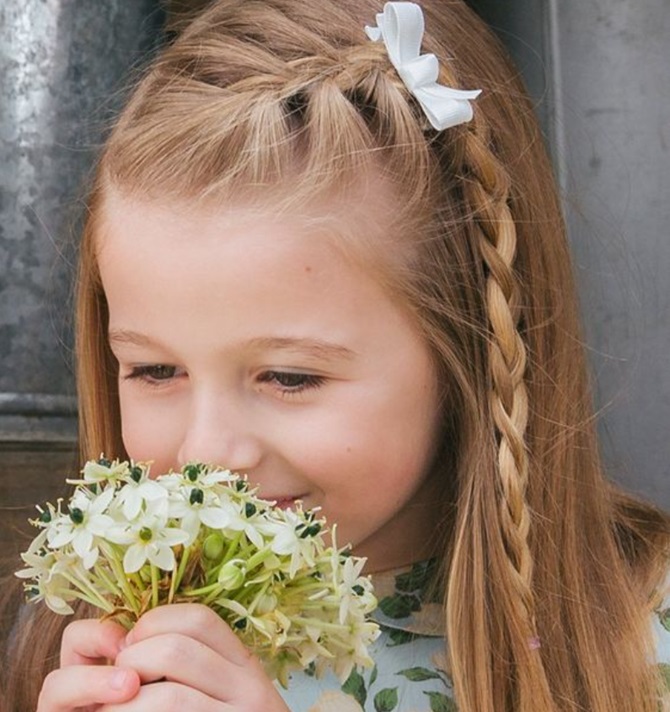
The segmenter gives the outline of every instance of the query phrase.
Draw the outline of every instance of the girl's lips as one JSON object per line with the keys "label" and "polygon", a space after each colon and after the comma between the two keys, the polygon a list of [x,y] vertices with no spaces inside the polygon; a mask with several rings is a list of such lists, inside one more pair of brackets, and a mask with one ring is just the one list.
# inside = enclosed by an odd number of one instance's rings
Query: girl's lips
{"label": "girl's lips", "polygon": [[299,495],[295,496],[266,497],[262,497],[269,501],[274,501],[277,508],[286,509],[292,507],[296,501],[304,499],[304,495]]}

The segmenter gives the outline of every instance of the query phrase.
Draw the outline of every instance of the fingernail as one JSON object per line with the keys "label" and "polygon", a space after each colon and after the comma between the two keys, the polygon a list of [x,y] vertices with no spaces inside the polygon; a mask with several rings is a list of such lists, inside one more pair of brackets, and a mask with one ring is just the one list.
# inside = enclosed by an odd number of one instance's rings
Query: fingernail
{"label": "fingernail", "polygon": [[128,671],[119,669],[114,671],[110,677],[109,681],[109,685],[112,689],[117,690],[122,689],[125,685],[127,681],[128,677]]}

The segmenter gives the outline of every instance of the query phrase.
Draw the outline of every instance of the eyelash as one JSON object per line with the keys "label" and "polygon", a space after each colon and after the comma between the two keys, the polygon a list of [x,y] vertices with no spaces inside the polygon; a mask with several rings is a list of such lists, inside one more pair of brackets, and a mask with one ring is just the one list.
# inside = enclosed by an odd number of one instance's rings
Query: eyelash
{"label": "eyelash", "polygon": [[[285,371],[266,371],[257,379],[262,383],[276,383],[284,394],[291,394],[300,393],[310,389],[316,389],[323,385],[326,381],[325,377],[316,375]],[[299,380],[299,384],[294,382]]]}
{"label": "eyelash", "polygon": [[[148,386],[155,387],[159,387],[164,383],[171,380],[175,377],[176,367],[162,364],[136,366],[131,369],[130,373],[124,376],[124,380],[137,380]],[[157,373],[162,372],[169,371],[171,375],[158,377]]]}
{"label": "eyelash", "polygon": [[[258,379],[262,383],[273,383],[277,385],[282,394],[287,395],[297,394],[312,389],[318,388],[324,384],[327,379],[323,376],[285,371],[267,371],[262,373]],[[176,367],[160,364],[134,366],[128,374],[124,376],[124,380],[137,380],[150,387],[158,387],[175,378]],[[165,371],[171,372],[169,376],[165,376]],[[162,377],[157,377],[158,372],[162,372]]]}

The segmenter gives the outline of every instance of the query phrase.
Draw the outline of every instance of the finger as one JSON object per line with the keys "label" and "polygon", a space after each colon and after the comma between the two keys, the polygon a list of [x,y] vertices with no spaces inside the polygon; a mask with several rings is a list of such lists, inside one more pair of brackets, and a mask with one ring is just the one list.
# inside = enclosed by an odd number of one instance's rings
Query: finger
{"label": "finger", "polygon": [[65,628],[62,641],[60,663],[62,667],[74,665],[88,665],[103,664],[109,660],[113,661],[125,643],[126,630],[121,626],[111,621],[85,620],[79,620],[70,624]]}
{"label": "finger", "polygon": [[131,701],[120,704],[105,704],[97,712],[143,712],[159,710],[163,712],[183,712],[183,710],[196,710],[200,712],[268,712],[291,712],[280,697],[248,700],[242,706],[223,703],[189,687],[170,682],[164,682],[141,687],[139,692]]}
{"label": "finger", "polygon": [[212,698],[197,690],[176,683],[165,682],[141,687],[139,693],[130,701],[119,704],[109,703],[100,708],[99,712],[146,712],[150,710],[160,710],[160,712],[183,712],[183,710],[196,710],[200,712],[233,712],[233,707]]}
{"label": "finger", "polygon": [[126,638],[126,643],[130,645],[154,636],[177,633],[198,641],[234,664],[243,667],[253,662],[255,658],[230,628],[215,612],[203,605],[186,603],[163,606],[153,609],[144,614]]}
{"label": "finger", "polygon": [[220,701],[242,700],[254,690],[271,684],[259,663],[250,659],[244,667],[235,664],[201,642],[185,635],[176,633],[167,633],[151,637],[131,645],[123,650],[116,659],[116,664],[122,667],[136,670],[143,684],[164,680],[182,684],[200,691]]}
{"label": "finger", "polygon": [[94,704],[121,703],[133,698],[140,689],[140,679],[135,671],[111,666],[94,666],[74,665],[54,671],[46,677],[39,695],[37,712],[72,712],[81,707]]}

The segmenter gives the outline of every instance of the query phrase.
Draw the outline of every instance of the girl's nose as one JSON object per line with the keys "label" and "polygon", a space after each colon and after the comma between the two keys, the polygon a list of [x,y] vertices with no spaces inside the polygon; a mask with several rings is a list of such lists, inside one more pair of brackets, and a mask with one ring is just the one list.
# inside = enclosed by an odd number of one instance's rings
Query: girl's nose
{"label": "girl's nose", "polygon": [[178,454],[179,466],[196,461],[223,467],[241,473],[247,473],[256,468],[262,457],[261,441],[258,434],[244,424],[244,420],[227,408],[210,404],[200,406],[191,415]]}

